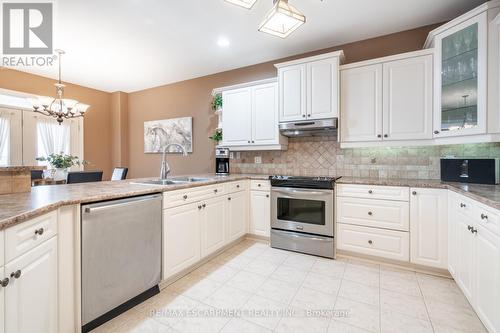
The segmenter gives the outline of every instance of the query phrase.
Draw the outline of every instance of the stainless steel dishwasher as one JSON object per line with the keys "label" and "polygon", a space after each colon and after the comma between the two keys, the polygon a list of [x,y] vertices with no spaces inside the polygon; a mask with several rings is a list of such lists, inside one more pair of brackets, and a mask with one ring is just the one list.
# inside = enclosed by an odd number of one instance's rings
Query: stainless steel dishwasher
{"label": "stainless steel dishwasher", "polygon": [[116,200],[82,205],[81,238],[82,290],[82,332],[87,332],[159,292],[158,285],[161,278],[162,224],[162,194],[155,194]]}

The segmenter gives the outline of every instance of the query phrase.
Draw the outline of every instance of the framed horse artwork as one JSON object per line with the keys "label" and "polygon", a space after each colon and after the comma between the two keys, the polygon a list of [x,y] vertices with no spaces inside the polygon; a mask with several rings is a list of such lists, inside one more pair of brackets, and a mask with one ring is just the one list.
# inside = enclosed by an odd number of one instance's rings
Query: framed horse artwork
{"label": "framed horse artwork", "polygon": [[[192,128],[192,117],[184,117],[180,118],[176,118],[144,122],[144,153],[162,153],[165,146],[171,143],[176,143],[182,145],[188,153],[192,153],[193,149]],[[182,152],[175,147],[171,147],[168,153],[180,153]]]}

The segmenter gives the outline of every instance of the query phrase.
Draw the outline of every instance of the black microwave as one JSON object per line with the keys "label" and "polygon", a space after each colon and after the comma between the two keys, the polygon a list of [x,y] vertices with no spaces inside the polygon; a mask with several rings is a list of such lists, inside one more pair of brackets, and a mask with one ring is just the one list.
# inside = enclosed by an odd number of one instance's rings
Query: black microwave
{"label": "black microwave", "polygon": [[487,158],[483,159],[479,158],[466,159],[444,158],[441,161],[441,180],[451,182],[471,183],[480,184],[499,184],[500,173],[499,168],[499,158]]}

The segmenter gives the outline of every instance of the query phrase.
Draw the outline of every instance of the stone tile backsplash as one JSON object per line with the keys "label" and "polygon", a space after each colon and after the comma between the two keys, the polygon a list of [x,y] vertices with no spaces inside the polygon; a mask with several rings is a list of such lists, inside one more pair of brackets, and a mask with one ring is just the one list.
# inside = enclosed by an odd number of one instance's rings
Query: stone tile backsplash
{"label": "stone tile backsplash", "polygon": [[[231,172],[236,173],[279,174],[301,176],[345,176],[375,178],[440,179],[440,158],[446,156],[451,156],[469,158],[500,157],[500,143],[433,146],[409,147],[394,147],[341,149],[335,138],[321,137],[309,137],[307,138],[290,138],[287,151],[274,151],[240,152],[240,156],[231,160]],[[255,156],[260,156],[262,160],[261,164],[254,163]]]}

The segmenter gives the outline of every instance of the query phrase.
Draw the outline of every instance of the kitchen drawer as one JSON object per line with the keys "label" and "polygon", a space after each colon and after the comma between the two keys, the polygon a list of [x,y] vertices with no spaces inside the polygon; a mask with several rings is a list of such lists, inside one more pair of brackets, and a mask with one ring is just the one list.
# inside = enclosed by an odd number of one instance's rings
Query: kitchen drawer
{"label": "kitchen drawer", "polygon": [[184,189],[180,190],[170,191],[164,192],[163,197],[163,209],[167,208],[179,206],[185,204],[191,203],[212,198],[224,194],[225,192],[224,184],[223,183],[219,184]]}
{"label": "kitchen drawer", "polygon": [[468,217],[473,218],[477,217],[477,202],[462,195],[452,192],[451,193],[449,207],[451,210],[458,211]]}
{"label": "kitchen drawer", "polygon": [[251,187],[250,185],[251,190],[260,190],[269,191],[271,187],[270,184],[271,183],[267,180],[251,180]]}
{"label": "kitchen drawer", "polygon": [[481,224],[482,226],[498,236],[500,236],[500,211],[486,205],[476,202],[476,219],[477,223]]}
{"label": "kitchen drawer", "polygon": [[0,231],[0,267],[3,266],[4,262],[4,231]]}
{"label": "kitchen drawer", "polygon": [[409,233],[407,232],[389,230],[351,225],[338,223],[337,226],[337,236],[338,234],[337,245],[338,249],[353,252],[407,262],[409,261]]}
{"label": "kitchen drawer", "polygon": [[230,182],[225,184],[225,192],[228,193],[232,193],[245,190],[248,188],[248,181],[244,180],[245,181],[238,181]]}
{"label": "kitchen drawer", "polygon": [[337,196],[351,197],[360,198],[379,199],[388,200],[405,201],[409,201],[409,187],[379,186],[346,184],[337,184]]}
{"label": "kitchen drawer", "polygon": [[57,211],[53,211],[53,212],[37,217],[9,228],[5,230],[5,263],[7,263],[13,259],[33,248],[53,236],[57,233]]}
{"label": "kitchen drawer", "polygon": [[398,230],[403,231],[409,231],[409,202],[382,200],[364,199],[345,197],[337,197],[337,222],[341,223],[364,226]]}

